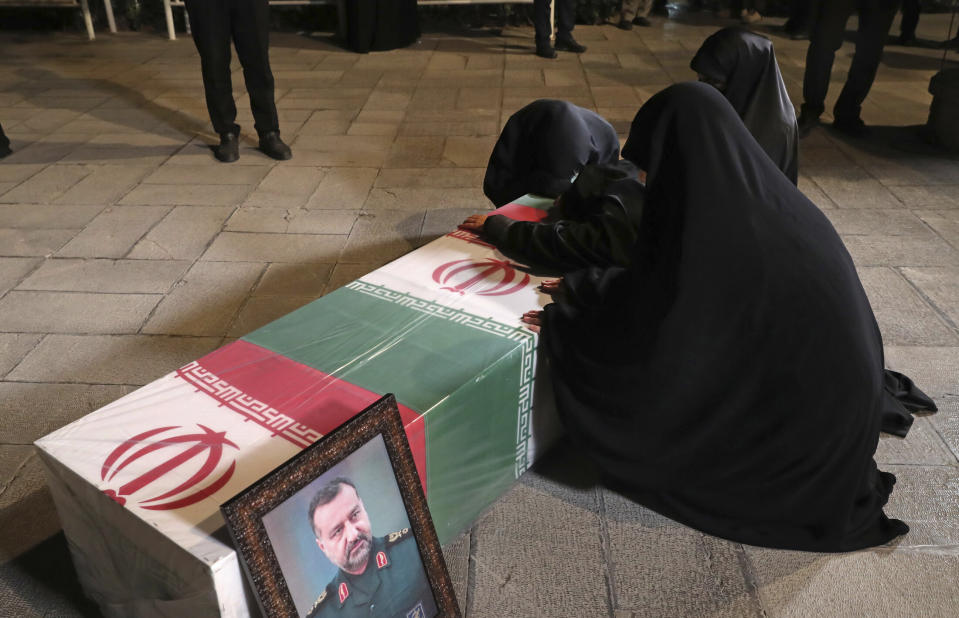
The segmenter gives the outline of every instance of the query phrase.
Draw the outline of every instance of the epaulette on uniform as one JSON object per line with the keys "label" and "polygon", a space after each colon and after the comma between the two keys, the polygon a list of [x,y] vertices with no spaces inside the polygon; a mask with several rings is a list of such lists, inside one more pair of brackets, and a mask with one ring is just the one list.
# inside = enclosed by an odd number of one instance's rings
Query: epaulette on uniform
{"label": "epaulette on uniform", "polygon": [[310,611],[311,614],[315,612],[327,597],[327,591],[325,588],[322,593],[318,597],[311,608]]}
{"label": "epaulette on uniform", "polygon": [[410,528],[405,528],[403,529],[389,534],[386,539],[386,547],[393,545],[407,537],[410,536]]}

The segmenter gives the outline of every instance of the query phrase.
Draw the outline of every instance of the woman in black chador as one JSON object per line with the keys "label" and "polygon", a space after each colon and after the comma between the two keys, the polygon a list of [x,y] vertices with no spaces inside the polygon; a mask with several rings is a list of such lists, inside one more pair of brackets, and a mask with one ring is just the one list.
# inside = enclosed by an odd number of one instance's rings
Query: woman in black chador
{"label": "woman in black chador", "polygon": [[815,551],[847,551],[882,544],[908,531],[907,525],[882,513],[896,478],[877,469],[873,456],[877,446],[884,395],[883,348],[878,327],[850,257],[828,219],[775,167],[717,89],[695,82],[673,85],[651,98],[638,113],[622,154],[647,172],[647,195],[629,266],[575,271],[565,278],[566,297],[523,319],[542,326],[541,349],[552,372],[559,414],[572,436],[600,465],[615,486],[646,506],[707,533],[753,545]]}
{"label": "woman in black chador", "polygon": [[750,132],[785,175],[796,185],[798,173],[798,128],[795,110],[790,100],[776,60],[772,42],[768,38],[740,27],[729,27],[718,31],[706,39],[691,62],[691,68],[699,74],[700,79],[718,88],[730,102]]}
{"label": "woman in black chador", "polygon": [[587,164],[616,163],[619,158],[619,140],[612,126],[597,114],[565,101],[542,99],[529,104],[511,116],[492,151],[483,185],[485,195],[498,207],[528,193],[550,197],[557,197],[571,186],[572,180]]}

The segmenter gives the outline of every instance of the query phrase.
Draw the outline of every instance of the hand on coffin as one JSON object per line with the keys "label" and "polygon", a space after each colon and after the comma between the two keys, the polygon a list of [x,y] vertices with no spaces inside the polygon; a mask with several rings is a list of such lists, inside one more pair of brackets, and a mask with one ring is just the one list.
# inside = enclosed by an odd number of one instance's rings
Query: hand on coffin
{"label": "hand on coffin", "polygon": [[541,329],[543,312],[542,310],[532,310],[523,314],[521,320],[526,323],[528,328],[535,333],[539,333]]}
{"label": "hand on coffin", "polygon": [[486,219],[487,219],[488,215],[476,214],[467,217],[459,226],[460,228],[477,233],[481,233]]}
{"label": "hand on coffin", "polygon": [[563,279],[544,280],[539,287],[540,291],[548,295],[553,296],[562,293]]}

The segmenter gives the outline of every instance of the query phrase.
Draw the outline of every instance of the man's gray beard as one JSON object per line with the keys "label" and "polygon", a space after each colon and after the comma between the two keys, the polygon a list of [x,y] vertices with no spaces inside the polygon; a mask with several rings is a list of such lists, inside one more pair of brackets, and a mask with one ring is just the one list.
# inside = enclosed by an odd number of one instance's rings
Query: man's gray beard
{"label": "man's gray beard", "polygon": [[357,538],[366,541],[366,545],[365,550],[351,558],[348,551],[344,566],[346,570],[353,571],[358,569],[367,563],[372,545],[371,538],[365,535]]}

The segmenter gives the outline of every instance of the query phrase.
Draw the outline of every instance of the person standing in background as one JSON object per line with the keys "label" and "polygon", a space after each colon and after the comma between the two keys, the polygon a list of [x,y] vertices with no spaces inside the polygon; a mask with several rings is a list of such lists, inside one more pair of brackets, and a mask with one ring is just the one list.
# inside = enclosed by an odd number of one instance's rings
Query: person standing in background
{"label": "person standing in background", "polygon": [[207,106],[214,129],[220,136],[220,144],[213,147],[214,154],[221,162],[235,162],[239,157],[239,141],[240,127],[236,122],[236,108],[233,96],[230,66],[231,59],[230,42],[234,44],[242,68],[259,141],[259,149],[269,157],[284,161],[292,157],[291,149],[280,139],[277,113],[274,96],[274,81],[269,62],[269,35],[270,17],[268,0],[184,0],[192,28],[192,35],[200,57]]}
{"label": "person standing in background", "polygon": [[555,0],[555,13],[557,29],[555,42],[555,46],[551,44],[552,28],[550,16],[550,10],[551,0],[534,0],[533,5],[536,51],[536,55],[549,59],[557,58],[556,50],[582,53],[586,51],[586,46],[581,45],[572,37],[572,31],[575,25],[575,0]]}
{"label": "person standing in background", "polygon": [[648,18],[652,8],[653,0],[623,0],[621,6],[621,18],[618,27],[624,30],[631,30],[634,24],[649,28],[652,24]]}
{"label": "person standing in background", "polygon": [[899,44],[905,46],[911,46],[917,44],[916,31],[921,9],[920,0],[903,0],[902,5],[902,17],[900,27],[900,35],[898,39]]}
{"label": "person standing in background", "polygon": [[819,123],[819,118],[825,108],[824,104],[836,51],[842,46],[847,19],[858,9],[858,30],[853,58],[844,87],[834,107],[834,128],[851,136],[860,137],[866,134],[866,127],[860,116],[862,103],[867,95],[875,78],[886,38],[898,8],[899,0],[817,0],[813,6],[814,20],[810,35],[810,44],[807,52],[803,88],[803,102],[799,119],[799,136],[804,136]]}

